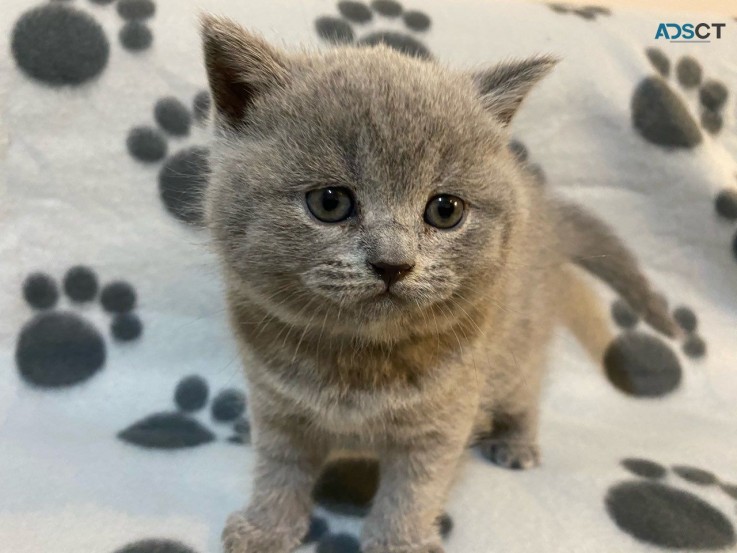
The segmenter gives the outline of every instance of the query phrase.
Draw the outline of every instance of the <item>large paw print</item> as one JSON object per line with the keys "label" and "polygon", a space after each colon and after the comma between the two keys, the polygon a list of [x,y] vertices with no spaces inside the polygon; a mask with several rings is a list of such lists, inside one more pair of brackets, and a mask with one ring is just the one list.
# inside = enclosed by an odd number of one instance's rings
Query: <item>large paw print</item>
{"label": "large paw print", "polygon": [[[331,512],[342,516],[363,517],[368,514],[379,483],[379,465],[375,460],[365,459],[340,459],[327,464],[313,490],[313,498],[317,505]],[[333,535],[328,532],[323,539],[318,542],[317,552],[359,552],[358,541],[352,536],[345,534]],[[445,512],[437,520],[438,531],[443,538],[447,538],[453,529],[453,519]]]}
{"label": "large paw print", "polygon": [[[341,44],[375,45],[382,43],[410,56],[427,59],[432,57],[428,49],[415,35],[427,31],[431,25],[430,17],[421,11],[405,11],[400,3],[393,0],[375,0],[368,5],[354,0],[344,0],[337,4],[341,17],[324,16],[319,18],[315,23],[319,36],[329,42]],[[375,17],[383,19],[378,25],[371,27]],[[400,30],[392,29],[393,19],[395,29],[398,25]],[[356,28],[362,28],[358,33]]]}
{"label": "large paw print", "polygon": [[[663,482],[668,472],[665,467],[648,460],[630,458],[622,461],[622,466],[631,473],[644,479],[623,481],[611,487],[606,495],[605,502],[608,513],[620,529],[642,542],[666,548],[693,551],[718,550],[734,546],[736,542],[734,526],[725,514],[697,495]],[[672,467],[672,472],[686,482],[700,487],[717,486],[732,498],[737,499],[737,486],[721,482],[712,472],[695,467],[679,465]]]}
{"label": "large paw print", "polygon": [[728,97],[728,91],[725,85],[716,79],[703,79],[703,69],[696,59],[686,56],[681,58],[674,69],[678,83],[687,95],[698,93],[698,102],[700,106],[700,116],[698,124],[692,115],[689,108],[680,95],[675,92],[666,80],[671,72],[670,60],[663,52],[655,48],[651,48],[646,51],[647,57],[660,76],[645,77],[636,88],[631,103],[632,121],[635,128],[643,138],[654,144],[669,148],[693,148],[703,141],[702,128],[713,135],[719,133],[723,125],[722,112]]}
{"label": "large paw print", "polygon": [[166,539],[147,539],[131,543],[115,551],[115,553],[196,553],[195,550],[180,542]]}
{"label": "large paw print", "polygon": [[586,20],[594,20],[600,16],[610,16],[612,11],[605,7],[592,5],[582,6],[559,3],[550,3],[548,5],[550,9],[559,14],[574,14]]}
{"label": "large paw print", "polygon": [[[624,300],[619,299],[612,304],[612,316],[616,324],[625,330],[607,347],[603,361],[607,376],[612,384],[621,391],[627,394],[642,397],[658,397],[668,394],[679,387],[682,379],[682,368],[679,360],[669,343],[655,335],[636,330],[639,318]],[[681,350],[689,357],[696,358],[704,356],[706,352],[706,344],[697,332],[698,319],[690,308],[682,306],[674,309],[673,316],[685,335]]]}
{"label": "large paw print", "polygon": [[168,147],[168,140],[182,139],[190,135],[193,121],[201,126],[207,122],[210,106],[210,97],[205,90],[195,96],[191,112],[179,99],[171,97],[162,98],[156,102],[153,111],[158,128],[150,126],[139,126],[130,130],[127,139],[127,149],[132,157],[145,164],[161,164],[158,176],[158,187],[161,200],[167,211],[182,222],[199,227],[203,222],[203,196],[207,185],[209,170],[209,152],[206,147],[194,145],[187,146],[167,157]]}
{"label": "large paw print", "polygon": [[[178,383],[174,395],[174,400],[178,410],[155,413],[133,424],[118,434],[119,439],[136,446],[153,449],[177,449],[193,447],[209,443],[216,439],[215,433],[195,418],[194,414],[206,407],[209,400],[209,386],[203,378],[195,375],[184,378]],[[235,389],[226,389],[219,392],[213,401],[210,408],[211,418],[214,422],[228,424],[235,433],[225,439],[230,442],[243,444],[250,443],[250,426],[244,415],[246,408],[246,399],[243,393]]]}
{"label": "large paw print", "polygon": [[[98,76],[104,71],[108,61],[110,47],[106,32],[97,20],[102,14],[99,8],[112,4],[115,0],[89,0],[92,4],[90,11],[79,9],[74,2],[51,1],[26,12],[18,19],[12,31],[11,50],[17,64],[26,75],[49,86],[79,86]],[[155,5],[152,0],[117,0],[117,14],[125,21],[119,33],[119,41],[125,49],[132,52],[138,52],[149,48],[154,37],[144,21],[154,15]]]}
{"label": "large paw print", "polygon": [[112,282],[103,287],[98,298],[99,284],[96,274],[90,268],[79,266],[68,270],[63,281],[63,290],[67,300],[71,303],[72,310],[60,310],[56,308],[61,296],[54,278],[42,273],[31,274],[23,284],[23,294],[26,302],[40,312],[22,328],[16,344],[16,363],[21,378],[30,385],[41,388],[56,388],[72,386],[88,380],[104,366],[106,358],[106,346],[102,333],[79,311],[86,305],[99,299],[104,310],[112,316],[110,331],[116,342],[128,342],[139,338],[143,328],[140,319],[132,312],[136,303],[136,293],[131,285],[123,281]]}
{"label": "large paw print", "polygon": [[[721,190],[715,199],[715,209],[717,214],[726,221],[733,223],[737,221],[737,187],[732,187]],[[737,260],[737,232],[735,232],[732,241],[732,251],[733,255]]]}

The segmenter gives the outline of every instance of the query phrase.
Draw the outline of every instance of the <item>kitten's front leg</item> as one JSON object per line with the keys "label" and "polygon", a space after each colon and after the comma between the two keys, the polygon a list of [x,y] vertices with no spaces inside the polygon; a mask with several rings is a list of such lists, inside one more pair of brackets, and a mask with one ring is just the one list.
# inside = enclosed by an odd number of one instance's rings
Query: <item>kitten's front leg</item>
{"label": "kitten's front leg", "polygon": [[380,454],[381,482],[371,511],[366,521],[362,537],[362,552],[367,553],[443,553],[437,521],[442,512],[447,492],[465,448],[470,427],[453,435],[446,434],[426,436],[403,447],[397,446],[388,448]]}
{"label": "kitten's front leg", "polygon": [[312,504],[311,491],[325,455],[325,449],[316,442],[308,444],[305,440],[299,439],[279,428],[262,422],[257,429],[259,434],[255,444],[257,460],[252,497],[246,510],[233,513],[228,520],[222,534],[224,553],[290,553],[298,547],[307,531]]}

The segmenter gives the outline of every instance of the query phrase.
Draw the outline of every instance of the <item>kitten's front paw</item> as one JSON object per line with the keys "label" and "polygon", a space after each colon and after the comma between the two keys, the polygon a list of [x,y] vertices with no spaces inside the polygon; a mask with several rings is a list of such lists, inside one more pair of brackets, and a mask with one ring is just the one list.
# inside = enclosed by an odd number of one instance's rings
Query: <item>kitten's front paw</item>
{"label": "kitten's front paw", "polygon": [[291,553],[299,544],[299,539],[292,538],[293,529],[286,529],[282,530],[278,528],[262,529],[250,521],[245,512],[239,511],[230,515],[222,534],[222,541],[224,553]]}
{"label": "kitten's front paw", "polygon": [[510,469],[519,470],[526,470],[540,465],[540,455],[538,445],[524,442],[511,442],[500,440],[491,440],[480,443],[480,452],[490,461],[499,466]]}

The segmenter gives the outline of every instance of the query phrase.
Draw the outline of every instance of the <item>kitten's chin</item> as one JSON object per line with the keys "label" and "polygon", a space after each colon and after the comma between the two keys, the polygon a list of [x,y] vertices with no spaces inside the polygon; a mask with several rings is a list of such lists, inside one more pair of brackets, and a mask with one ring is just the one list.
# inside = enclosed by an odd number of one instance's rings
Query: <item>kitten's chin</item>
{"label": "kitten's chin", "polygon": [[350,293],[337,296],[333,294],[325,294],[323,290],[312,291],[327,301],[333,304],[348,315],[349,314],[363,322],[390,320],[403,317],[410,313],[416,313],[421,310],[429,307],[434,303],[447,299],[438,295],[434,297],[426,294],[416,294],[413,290],[396,286],[386,290],[383,284],[361,290],[354,290]]}
{"label": "kitten's chin", "polygon": [[[445,302],[448,298],[443,294],[430,295],[426,294],[414,294],[410,291],[394,290],[387,291],[383,289],[379,292],[343,301],[340,305],[338,314],[338,304],[333,312],[335,317],[332,321],[331,333],[347,336],[357,336],[374,341],[383,342],[395,342],[412,335],[431,333],[436,333],[439,327],[445,327],[445,312],[451,313],[446,309],[435,310],[434,307]],[[441,311],[440,316],[432,311]]]}
{"label": "kitten's chin", "polygon": [[280,286],[277,293],[271,289],[259,290],[244,282],[240,292],[251,300],[264,313],[264,317],[271,316],[285,324],[307,331],[312,330],[319,334],[349,337],[359,337],[373,341],[390,343],[399,341],[409,336],[440,332],[455,316],[446,304],[452,294],[452,289],[448,287],[419,286],[404,282],[396,284],[388,291],[383,283],[367,283],[361,286],[342,287],[338,285],[311,285],[303,281],[299,287]]}
{"label": "kitten's chin", "polygon": [[[365,334],[365,327],[378,328],[373,334],[382,334],[382,327],[403,330],[407,328],[411,334],[419,319],[426,320],[425,311],[432,309],[434,305],[446,302],[453,294],[459,283],[454,273],[448,269],[431,265],[394,283],[388,289],[384,281],[349,263],[337,262],[317,264],[299,275],[301,289],[299,293],[312,307],[301,312],[303,316],[315,320],[314,311],[329,311],[328,323],[341,334]],[[310,322],[302,321],[308,327]]]}
{"label": "kitten's chin", "polygon": [[358,338],[363,341],[390,344],[400,342],[412,336],[434,335],[453,325],[457,315],[439,295],[431,302],[426,294],[416,298],[395,293],[382,292],[367,296],[337,299],[327,298],[321,294],[315,294],[300,305],[287,305],[282,301],[268,301],[252,296],[262,314],[257,315],[261,323],[270,316],[302,333],[312,332],[316,336],[330,336],[348,338]]}
{"label": "kitten's chin", "polygon": [[360,308],[347,314],[352,322],[341,320],[334,328],[339,334],[357,336],[366,340],[384,343],[396,343],[414,336],[436,335],[453,325],[458,317],[443,300],[425,303],[405,297],[394,295],[385,295],[363,304]]}

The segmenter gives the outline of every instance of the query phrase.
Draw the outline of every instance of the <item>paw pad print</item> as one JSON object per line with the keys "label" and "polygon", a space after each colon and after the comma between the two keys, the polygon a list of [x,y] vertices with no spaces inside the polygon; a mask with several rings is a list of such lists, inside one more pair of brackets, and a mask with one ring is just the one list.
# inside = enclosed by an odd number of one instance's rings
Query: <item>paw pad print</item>
{"label": "paw pad print", "polygon": [[[626,470],[641,479],[624,481],[614,485],[608,491],[605,502],[608,513],[618,527],[639,541],[665,548],[694,551],[719,550],[734,546],[736,542],[734,525],[725,514],[697,494],[665,482],[670,479],[669,471],[663,466],[647,459],[629,458],[620,463]],[[737,486],[722,482],[711,472],[692,466],[677,465],[672,467],[670,473],[688,485],[697,486],[700,492],[707,488],[719,488],[732,499],[737,499]]]}
{"label": "paw pad print", "polygon": [[23,327],[18,338],[15,355],[17,367],[21,378],[29,385],[40,388],[59,388],[73,386],[86,381],[103,368],[106,360],[106,345],[104,337],[95,324],[90,321],[84,311],[98,301],[106,312],[111,316],[110,332],[116,343],[135,341],[141,336],[143,325],[135,313],[136,295],[134,288],[125,281],[110,282],[100,290],[97,275],[88,267],[79,266],[69,269],[63,280],[63,294],[71,307],[70,311],[56,308],[62,295],[54,279],[45,273],[33,273],[23,283],[23,295],[28,305],[37,310],[38,314]]}
{"label": "paw pad print", "polygon": [[[379,466],[375,460],[354,458],[332,461],[326,465],[312,492],[313,498],[316,504],[326,510],[341,516],[364,517],[368,514],[379,483]],[[332,534],[328,531],[326,522],[313,518],[313,523],[317,524],[322,538],[311,539],[314,533],[312,526],[303,543],[318,542],[317,552],[360,552],[357,538],[346,534]],[[443,513],[436,522],[441,537],[445,539],[450,535],[454,525],[453,520],[447,513]]]}
{"label": "paw pad print", "polygon": [[[328,522],[322,517],[313,516],[311,519],[309,529],[302,541],[302,546],[317,543],[316,553],[361,553],[360,543],[356,536],[346,533],[335,533],[331,532]],[[443,538],[447,538],[453,527],[452,519],[446,514],[440,517],[438,524],[440,533]]]}
{"label": "paw pad print", "polygon": [[84,0],[64,1],[50,1],[46,4],[35,7],[21,15],[13,28],[11,42],[12,53],[18,66],[27,76],[49,86],[79,86],[99,76],[107,65],[110,47],[106,31],[98,21],[103,8],[115,2],[118,14],[124,23],[119,33],[119,42],[129,52],[139,52],[149,48],[153,40],[153,36],[145,21],[155,14],[155,3],[151,0],[88,0],[89,4],[82,10],[79,6]]}
{"label": "paw pad print", "polygon": [[679,306],[673,312],[673,318],[686,335],[682,345],[682,350],[684,354],[693,359],[697,359],[703,357],[706,353],[706,343],[697,332],[698,328],[698,320],[695,314],[689,307],[683,306]]}
{"label": "paw pad print", "polygon": [[[717,214],[723,219],[731,223],[737,222],[737,187],[733,187],[729,188],[726,188],[719,192],[715,200],[715,209]],[[737,231],[736,231],[732,240],[732,251],[733,255],[737,260]]]}
{"label": "paw pad print", "polygon": [[667,80],[671,73],[671,64],[669,59],[661,50],[652,47],[646,51],[647,57],[659,75],[647,77],[641,81],[635,90],[631,103],[632,119],[634,127],[644,139],[654,144],[667,148],[694,148],[703,141],[702,129],[711,134],[718,134],[723,126],[723,112],[729,93],[727,87],[721,82],[715,79],[704,79],[702,67],[695,58],[688,56],[681,57],[675,68],[676,81],[686,96],[692,96],[692,103],[699,103],[700,116],[697,121],[681,95],[677,94]]}
{"label": "paw pad print", "polygon": [[586,6],[582,6],[559,3],[551,3],[547,6],[555,12],[559,14],[573,14],[587,20],[594,20],[600,16],[610,16],[612,11],[605,7],[592,5]]}
{"label": "paw pad print", "polygon": [[368,5],[356,0],[345,0],[336,4],[341,17],[326,16],[318,18],[315,24],[318,35],[323,39],[331,43],[369,45],[384,44],[402,53],[419,58],[428,59],[432,57],[428,49],[417,37],[431,28],[431,19],[426,13],[417,10],[405,11],[401,4],[393,0],[375,0]]}
{"label": "paw pad print", "polygon": [[188,145],[167,157],[169,140],[179,140],[189,137],[193,130],[193,122],[201,127],[206,124],[210,108],[210,96],[205,90],[195,95],[191,110],[175,97],[167,97],[159,99],[154,106],[153,112],[157,127],[147,125],[136,127],[130,130],[127,139],[127,148],[130,155],[139,162],[149,165],[161,164],[158,175],[158,188],[161,201],[168,212],[177,219],[192,226],[201,226],[203,222],[203,196],[207,183],[209,171],[209,151],[205,146]]}
{"label": "paw pad print", "polygon": [[310,525],[308,530],[302,541],[302,546],[317,543],[316,553],[361,553],[360,544],[356,537],[346,533],[335,533],[331,532],[328,521],[321,517],[313,516],[310,521]]}
{"label": "paw pad print", "polygon": [[181,380],[175,389],[174,400],[177,410],[154,413],[133,424],[118,434],[120,439],[130,444],[149,449],[178,449],[194,447],[212,442],[217,438],[216,434],[195,417],[195,413],[200,412],[210,403],[210,416],[212,422],[225,424],[234,433],[224,439],[232,443],[245,444],[250,443],[250,425],[244,416],[246,409],[246,397],[241,391],[230,388],[222,390],[209,402],[210,391],[207,381],[200,376],[192,375]]}
{"label": "paw pad print", "polygon": [[[624,300],[619,299],[613,303],[611,313],[616,324],[624,330],[607,348],[603,361],[607,376],[611,383],[623,393],[640,397],[658,397],[668,394],[679,387],[682,377],[682,368],[678,357],[668,342],[653,334],[646,333],[636,329],[640,318]],[[698,319],[690,308],[683,306],[674,309],[673,317],[686,335],[682,345],[682,352],[690,358],[700,358],[706,354],[706,344],[697,332]]]}

